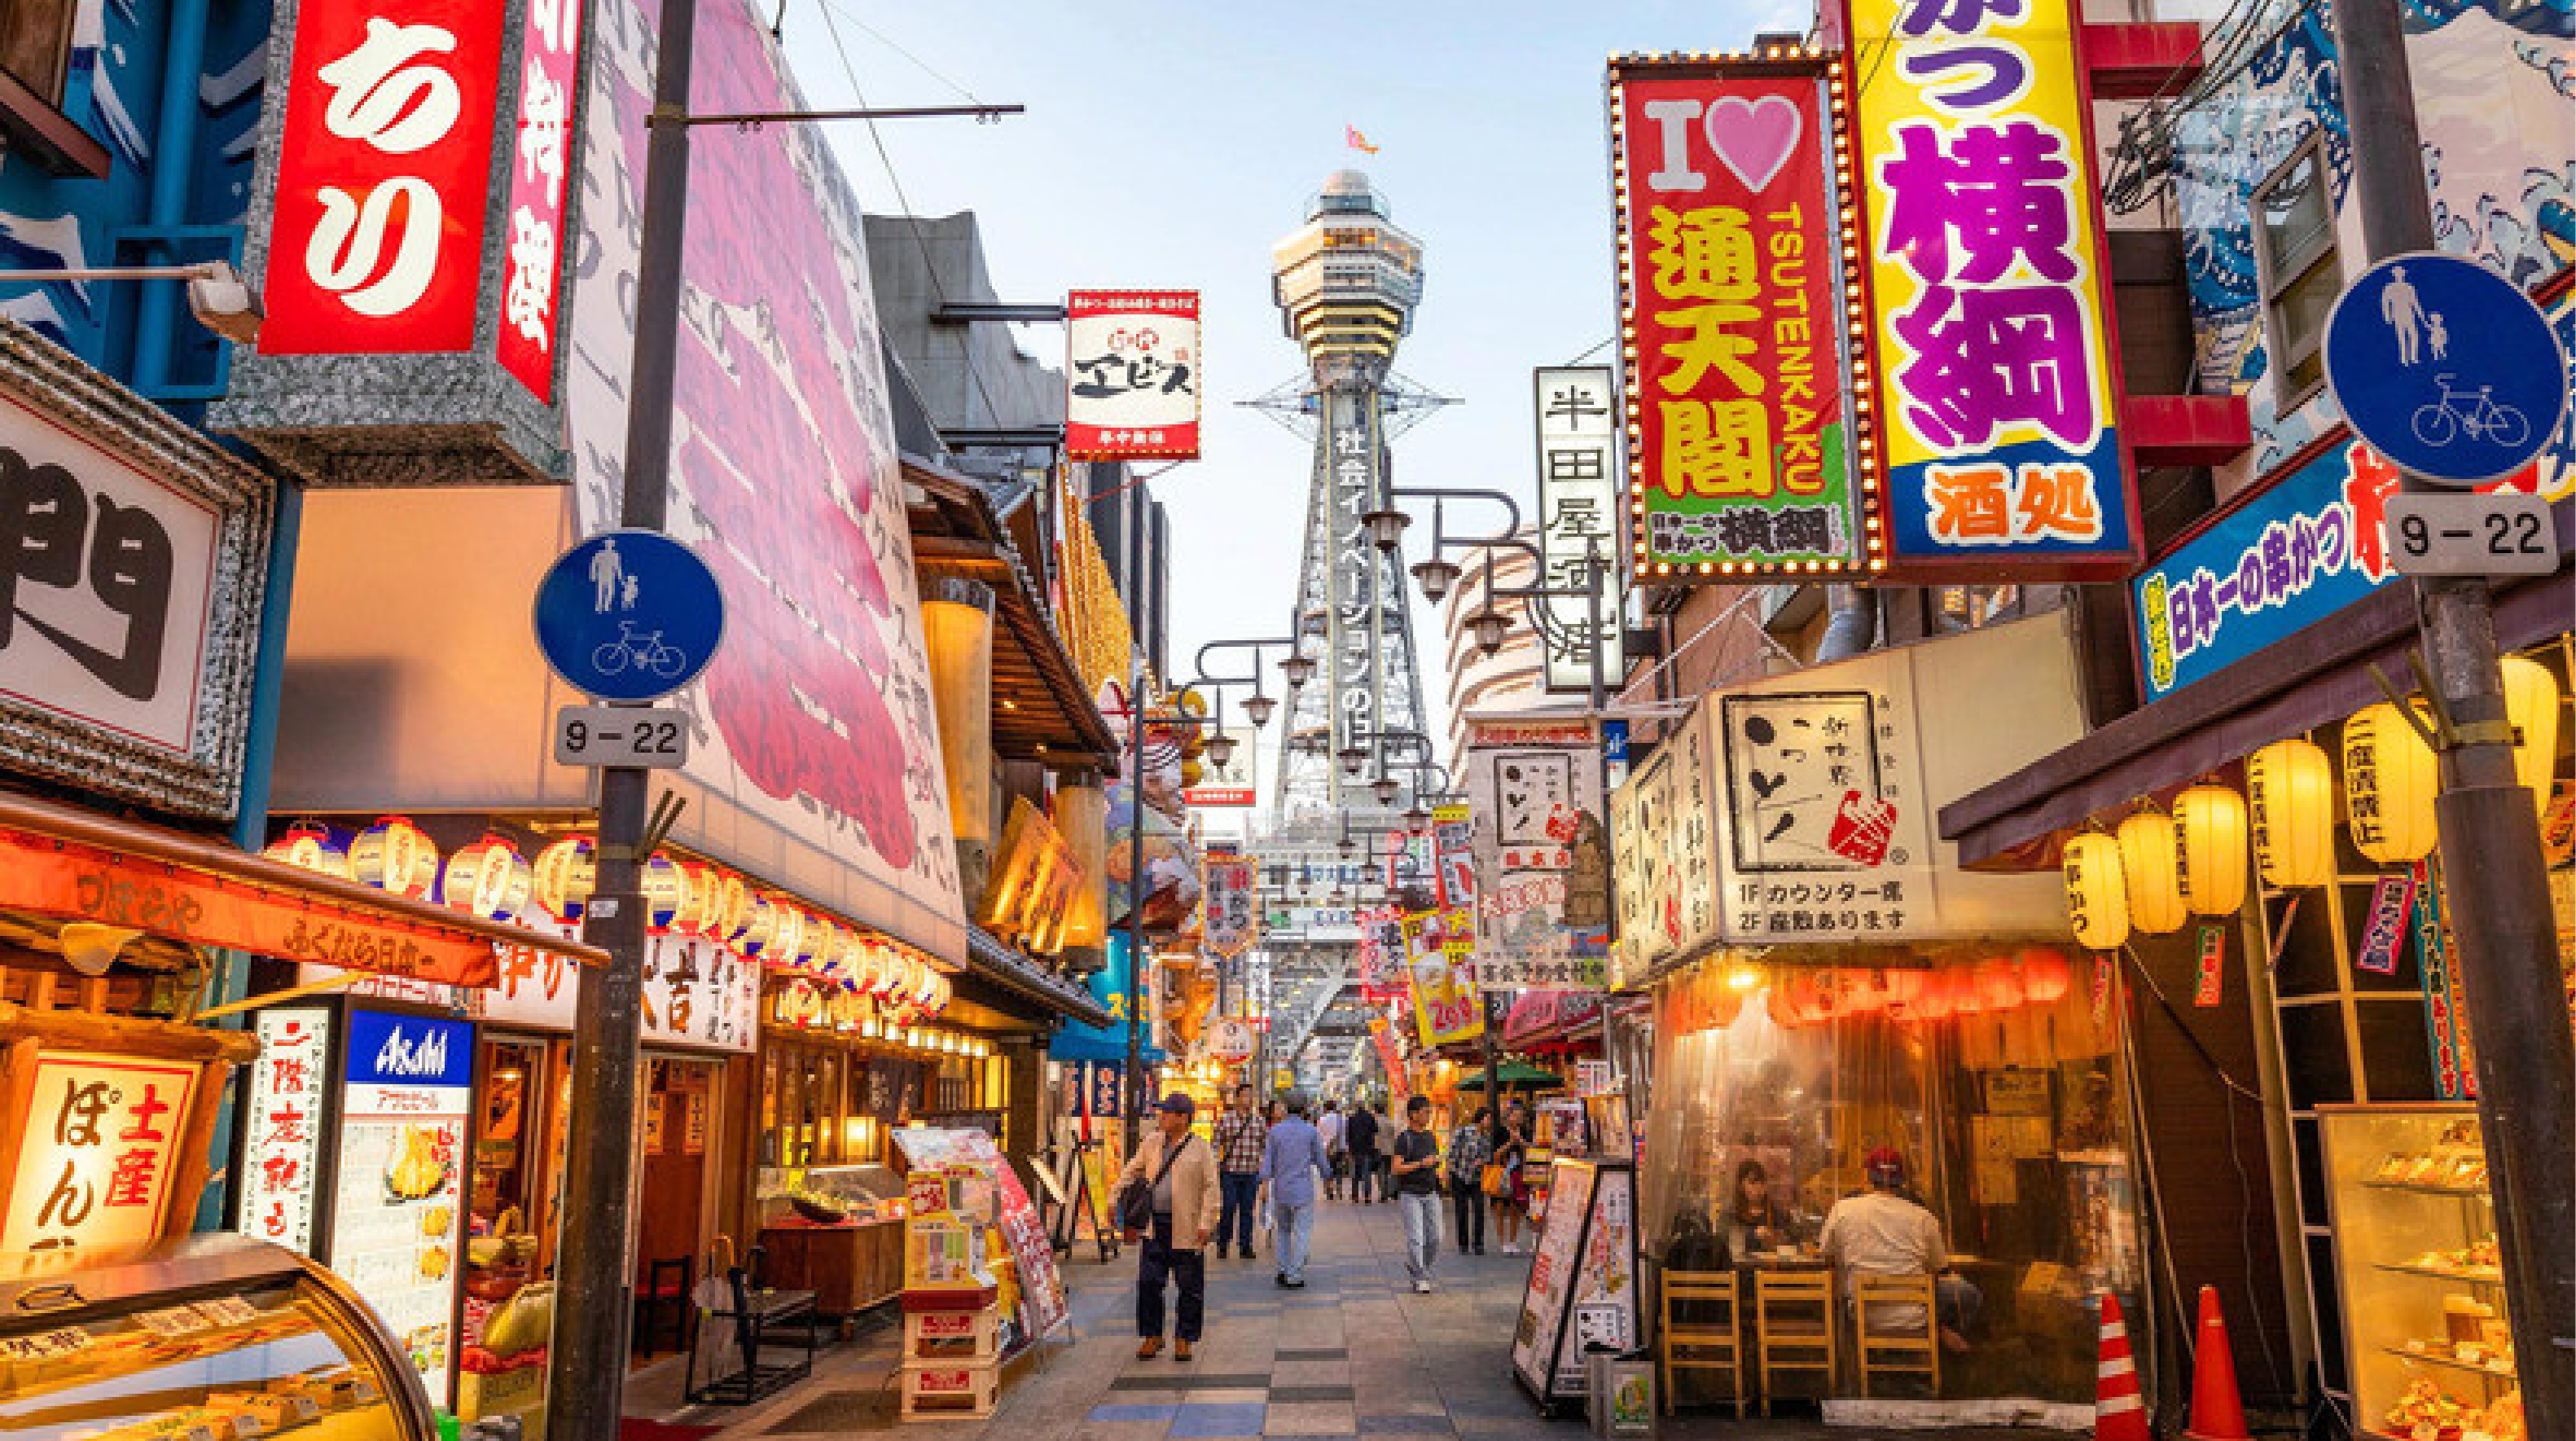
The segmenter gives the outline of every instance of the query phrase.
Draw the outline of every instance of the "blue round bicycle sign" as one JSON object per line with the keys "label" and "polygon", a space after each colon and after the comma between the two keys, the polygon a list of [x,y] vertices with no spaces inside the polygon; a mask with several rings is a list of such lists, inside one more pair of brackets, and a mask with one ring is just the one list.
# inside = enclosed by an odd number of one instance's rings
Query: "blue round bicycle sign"
{"label": "blue round bicycle sign", "polygon": [[534,607],[535,635],[550,667],[571,686],[605,702],[644,702],[666,696],[693,681],[714,657],[724,631],[724,599],[712,571],[690,548],[656,531],[624,529],[597,534],[570,548],[552,564],[538,587]]}
{"label": "blue round bicycle sign", "polygon": [[2325,378],[2351,427],[2365,442],[2399,467],[2435,483],[2469,487],[2498,479],[2522,467],[2547,447],[2558,428],[2571,388],[2567,363],[2545,316],[2520,288],[2492,270],[2459,256],[2420,251],[2388,258],[2365,270],[2341,295],[2327,321],[2323,345]]}

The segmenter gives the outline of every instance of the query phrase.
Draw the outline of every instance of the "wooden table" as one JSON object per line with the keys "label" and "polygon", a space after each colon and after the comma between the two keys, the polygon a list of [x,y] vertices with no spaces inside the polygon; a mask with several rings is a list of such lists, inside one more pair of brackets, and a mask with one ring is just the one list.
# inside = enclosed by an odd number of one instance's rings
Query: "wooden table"
{"label": "wooden table", "polygon": [[900,1220],[821,1224],[797,1219],[764,1225],[759,1236],[766,1260],[764,1281],[781,1288],[813,1291],[817,1312],[842,1319],[899,1297],[902,1287],[904,1228]]}

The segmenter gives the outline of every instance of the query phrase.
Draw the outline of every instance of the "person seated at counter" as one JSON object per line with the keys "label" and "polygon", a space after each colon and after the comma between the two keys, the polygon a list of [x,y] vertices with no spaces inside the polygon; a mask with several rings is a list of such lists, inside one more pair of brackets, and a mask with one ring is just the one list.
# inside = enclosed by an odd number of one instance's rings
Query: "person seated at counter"
{"label": "person seated at counter", "polygon": [[1760,1160],[1747,1158],[1736,1169],[1732,1201],[1723,1214],[1723,1226],[1729,1254],[1742,1259],[1795,1244],[1796,1236],[1788,1210],[1772,1194],[1767,1170]]}
{"label": "person seated at counter", "polygon": [[[1973,1283],[1949,1270],[1940,1221],[1930,1210],[1907,1194],[1906,1168],[1900,1151],[1883,1145],[1869,1152],[1864,1163],[1869,1189],[1836,1202],[1825,1221],[1819,1247],[1847,1279],[1851,1274],[1934,1276],[1941,1346],[1952,1353],[1971,1349],[1965,1335],[1982,1304],[1982,1294]],[[1927,1324],[1918,1307],[1889,1307],[1883,1319],[1889,1330],[1916,1330]]]}

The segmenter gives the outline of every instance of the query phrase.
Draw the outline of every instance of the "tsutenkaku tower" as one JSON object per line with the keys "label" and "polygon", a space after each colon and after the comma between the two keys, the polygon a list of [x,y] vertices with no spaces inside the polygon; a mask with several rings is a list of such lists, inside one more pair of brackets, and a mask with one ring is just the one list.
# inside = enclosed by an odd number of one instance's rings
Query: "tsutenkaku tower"
{"label": "tsutenkaku tower", "polygon": [[1300,653],[1316,662],[1315,678],[1294,696],[1280,762],[1277,803],[1283,816],[1342,808],[1346,781],[1336,755],[1356,742],[1379,756],[1352,784],[1354,803],[1390,760],[1419,759],[1419,752],[1376,739],[1386,733],[1423,731],[1426,717],[1400,554],[1381,553],[1370,541],[1359,518],[1390,503],[1389,413],[1411,399],[1390,383],[1391,360],[1422,293],[1421,245],[1391,222],[1386,204],[1359,171],[1341,170],[1308,202],[1306,224],[1274,246],[1274,293],[1286,332],[1303,350],[1312,376],[1296,408],[1314,422],[1314,453],[1299,593]]}

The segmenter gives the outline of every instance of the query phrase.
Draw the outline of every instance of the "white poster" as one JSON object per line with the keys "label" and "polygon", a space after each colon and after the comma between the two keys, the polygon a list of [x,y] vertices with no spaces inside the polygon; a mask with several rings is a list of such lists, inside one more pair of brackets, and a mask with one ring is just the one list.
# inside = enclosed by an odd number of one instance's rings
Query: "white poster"
{"label": "white poster", "polygon": [[1488,989],[1597,987],[1604,983],[1608,943],[1603,929],[1577,930],[1566,923],[1568,892],[1584,845],[1597,852],[1602,847],[1600,768],[1590,724],[1577,721],[1541,743],[1487,744],[1481,729],[1472,731],[1466,766],[1467,787],[1476,812],[1475,851],[1479,880],[1475,980]]}
{"label": "white poster", "polygon": [[[1538,527],[1544,585],[1551,589],[1582,590],[1590,584],[1588,553],[1611,566],[1603,577],[1597,634],[1594,627],[1595,606],[1581,595],[1543,600],[1544,684],[1549,691],[1587,691],[1593,674],[1592,656],[1594,645],[1615,646],[1621,620],[1613,578],[1620,573],[1620,498],[1611,368],[1603,367],[1541,367],[1534,372],[1539,498]],[[1614,678],[1619,662],[1616,649],[1603,649],[1604,675]]]}
{"label": "white poster", "polygon": [[244,1139],[237,1232],[309,1255],[314,1253],[316,1196],[321,1186],[317,1171],[329,1077],[330,1010],[320,1007],[285,1007],[258,1011],[254,1025],[261,1051],[251,1064],[241,1123]]}

